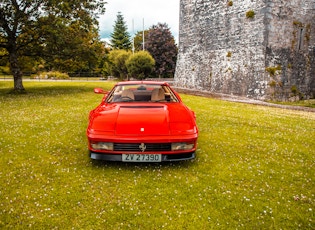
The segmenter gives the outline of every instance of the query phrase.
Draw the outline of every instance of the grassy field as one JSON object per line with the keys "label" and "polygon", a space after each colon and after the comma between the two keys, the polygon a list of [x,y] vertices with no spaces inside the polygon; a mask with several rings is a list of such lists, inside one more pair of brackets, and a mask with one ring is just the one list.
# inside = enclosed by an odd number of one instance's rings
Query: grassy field
{"label": "grassy field", "polygon": [[28,93],[24,95],[7,94],[13,82],[0,82],[0,229],[7,229],[255,229],[315,229],[315,113],[296,111],[230,102],[196,96],[182,95],[184,102],[196,112],[200,133],[198,142],[199,146],[195,160],[185,162],[153,164],[134,164],[99,162],[92,162],[88,156],[85,132],[88,114],[101,100],[101,95],[93,94],[93,88],[101,86],[107,89],[112,87],[112,82],[24,82]]}
{"label": "grassy field", "polygon": [[310,99],[308,100],[302,100],[294,102],[272,102],[270,103],[274,103],[282,105],[298,106],[306,107],[315,108],[315,99]]}

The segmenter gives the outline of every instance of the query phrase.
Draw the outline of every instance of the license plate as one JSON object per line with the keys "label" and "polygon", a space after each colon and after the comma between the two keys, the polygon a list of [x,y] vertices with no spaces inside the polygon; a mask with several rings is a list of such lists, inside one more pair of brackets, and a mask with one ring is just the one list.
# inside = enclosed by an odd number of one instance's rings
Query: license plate
{"label": "license plate", "polygon": [[161,162],[162,156],[161,154],[122,154],[122,161],[125,162]]}

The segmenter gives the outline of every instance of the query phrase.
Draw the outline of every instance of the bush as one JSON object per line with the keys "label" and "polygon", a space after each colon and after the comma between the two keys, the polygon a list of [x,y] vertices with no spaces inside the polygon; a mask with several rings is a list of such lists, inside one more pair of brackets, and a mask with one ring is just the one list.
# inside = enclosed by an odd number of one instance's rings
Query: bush
{"label": "bush", "polygon": [[129,75],[140,80],[149,77],[149,76],[152,72],[154,68],[155,62],[154,58],[151,56],[149,52],[145,51],[140,51],[129,57],[126,63]]}
{"label": "bush", "polygon": [[111,76],[120,77],[118,78],[123,79],[127,77],[128,71],[126,66],[126,62],[129,57],[131,56],[131,52],[124,50],[114,50],[109,53],[108,62],[108,64],[109,72]]}
{"label": "bush", "polygon": [[52,71],[48,72],[44,72],[36,76],[41,79],[49,79],[60,80],[69,79],[69,75],[67,73],[63,73],[56,71]]}
{"label": "bush", "polygon": [[282,69],[280,65],[276,66],[270,67],[266,67],[265,71],[266,69],[266,73],[267,72],[271,75],[269,76],[274,76],[279,73]]}
{"label": "bush", "polygon": [[296,86],[294,84],[291,88],[291,92],[295,95],[297,94],[298,90]]}
{"label": "bush", "polygon": [[253,18],[255,16],[255,12],[252,10],[250,10],[246,12],[246,18]]}

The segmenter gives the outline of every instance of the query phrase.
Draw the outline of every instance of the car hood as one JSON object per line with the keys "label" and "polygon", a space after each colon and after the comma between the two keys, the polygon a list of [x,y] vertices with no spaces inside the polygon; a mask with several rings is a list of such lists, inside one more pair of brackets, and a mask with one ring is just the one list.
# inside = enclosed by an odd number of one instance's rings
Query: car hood
{"label": "car hood", "polygon": [[186,107],[179,103],[166,105],[161,103],[156,105],[122,105],[100,106],[93,114],[90,121],[89,129],[94,131],[107,132],[113,132],[117,135],[169,135],[176,129],[177,131],[184,130],[194,130],[194,126],[190,112]]}
{"label": "car hood", "polygon": [[163,106],[121,106],[117,117],[116,126],[116,135],[125,134],[134,134],[139,135],[144,134],[148,135],[153,134],[159,134],[164,135],[169,134],[168,115],[167,107]]}

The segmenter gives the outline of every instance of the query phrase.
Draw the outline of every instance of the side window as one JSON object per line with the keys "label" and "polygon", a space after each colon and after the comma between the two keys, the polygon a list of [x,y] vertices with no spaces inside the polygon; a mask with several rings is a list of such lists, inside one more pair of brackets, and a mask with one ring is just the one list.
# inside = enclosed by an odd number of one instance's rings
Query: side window
{"label": "side window", "polygon": [[117,86],[113,92],[110,98],[109,98],[107,102],[114,102],[119,101],[119,100],[121,97],[122,92],[122,88],[121,86]]}

